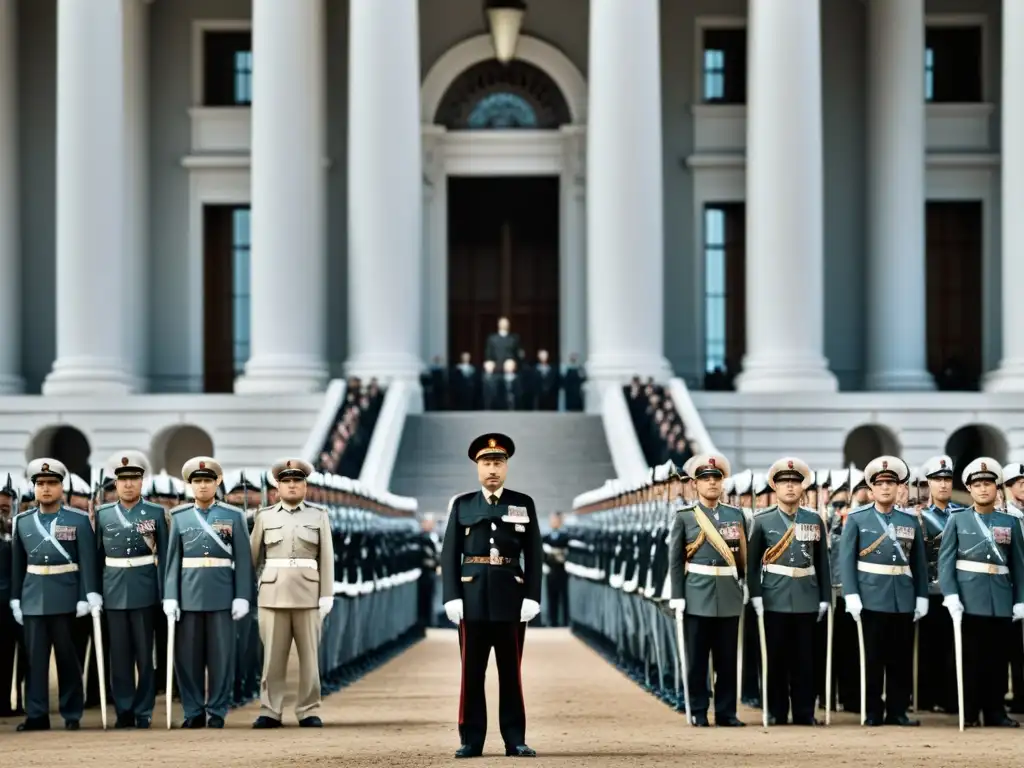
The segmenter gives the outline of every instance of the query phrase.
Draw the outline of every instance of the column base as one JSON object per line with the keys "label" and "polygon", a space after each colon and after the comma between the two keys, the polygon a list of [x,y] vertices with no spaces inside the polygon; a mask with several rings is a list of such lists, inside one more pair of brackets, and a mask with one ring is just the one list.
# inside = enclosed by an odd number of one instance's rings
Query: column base
{"label": "column base", "polygon": [[826,359],[821,356],[813,356],[774,356],[770,358],[745,358],[743,362],[743,370],[735,379],[734,385],[737,392],[760,393],[830,393],[838,391],[838,380],[828,368]]}
{"label": "column base", "polygon": [[865,381],[865,391],[883,391],[904,392],[933,391],[937,388],[933,377],[928,371],[906,369],[898,370],[873,372],[868,374]]}
{"label": "column base", "polygon": [[1017,394],[1024,393],[1024,359],[1009,359],[1003,361],[999,368],[986,374],[983,379],[983,390],[992,393],[1008,393]]}
{"label": "column base", "polygon": [[44,396],[78,395],[123,395],[134,394],[133,377],[121,367],[118,360],[93,357],[62,358],[54,362],[53,368],[44,380],[41,390]]}
{"label": "column base", "polygon": [[323,360],[303,355],[273,355],[260,358],[250,358],[245,367],[245,373],[236,379],[234,387],[235,394],[306,394],[324,392],[329,378],[327,366]]}
{"label": "column base", "polygon": [[417,355],[398,353],[372,353],[354,355],[345,364],[346,377],[358,377],[365,382],[375,378],[382,383],[399,380],[414,384],[418,387],[420,383],[420,377],[424,370],[424,363]]}

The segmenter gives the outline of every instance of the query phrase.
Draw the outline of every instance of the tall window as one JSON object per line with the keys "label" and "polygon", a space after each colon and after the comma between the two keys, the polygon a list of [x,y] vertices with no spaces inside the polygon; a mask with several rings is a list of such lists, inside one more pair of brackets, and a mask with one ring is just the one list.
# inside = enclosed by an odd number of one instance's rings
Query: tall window
{"label": "tall window", "polygon": [[251,32],[247,31],[206,31],[203,38],[204,54],[204,91],[203,105],[208,106],[249,106],[252,101],[253,58]]}
{"label": "tall window", "polygon": [[933,26],[926,29],[925,64],[925,100],[930,103],[977,103],[983,101],[983,48],[982,29],[978,26]]}
{"label": "tall window", "polygon": [[926,203],[926,307],[928,367],[940,388],[946,390],[978,390],[982,370],[982,314],[983,204],[979,201],[944,201]]}
{"label": "tall window", "polygon": [[747,58],[747,37],[745,28],[732,28],[728,29],[703,29],[702,66],[702,98],[704,103],[713,104],[744,104],[746,100]]}
{"label": "tall window", "polygon": [[244,371],[244,367],[250,356],[250,312],[251,308],[250,257],[251,250],[250,227],[250,208],[234,208],[232,226],[232,268],[233,356],[235,373],[240,376]]}
{"label": "tall window", "polygon": [[212,393],[232,392],[235,378],[242,373],[250,354],[250,332],[251,298],[250,284],[251,240],[250,210],[248,206],[228,205],[206,205],[204,209],[204,391]]}
{"label": "tall window", "polygon": [[719,203],[706,205],[704,212],[705,316],[705,388],[710,389],[729,389],[740,367],[745,349],[745,209],[744,203]]}

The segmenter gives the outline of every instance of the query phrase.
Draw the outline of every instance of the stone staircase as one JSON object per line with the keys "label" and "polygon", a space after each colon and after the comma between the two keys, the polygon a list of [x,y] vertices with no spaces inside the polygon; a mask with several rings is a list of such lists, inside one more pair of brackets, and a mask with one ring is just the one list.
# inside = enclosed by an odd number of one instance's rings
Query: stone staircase
{"label": "stone staircase", "polygon": [[468,446],[475,437],[488,431],[508,434],[515,443],[516,451],[509,465],[508,487],[533,496],[543,525],[551,511],[570,511],[574,497],[580,493],[599,486],[615,475],[601,417],[580,413],[526,412],[446,412],[407,416],[389,490],[399,495],[418,498],[420,512],[444,517],[450,498],[456,493],[477,488],[476,469],[467,456]]}

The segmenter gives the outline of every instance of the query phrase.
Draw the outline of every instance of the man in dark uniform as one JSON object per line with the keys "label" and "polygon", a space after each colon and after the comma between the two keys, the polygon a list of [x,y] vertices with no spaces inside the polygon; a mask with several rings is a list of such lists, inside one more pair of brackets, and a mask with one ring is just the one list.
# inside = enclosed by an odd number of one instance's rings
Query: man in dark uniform
{"label": "man in dark uniform", "polygon": [[[1024,643],[1022,643],[1022,634],[1019,628],[1011,626],[1008,644],[1009,658],[1013,696],[1009,704],[1010,712],[1016,714],[1024,713]],[[1004,511],[1017,519],[1024,531],[1024,462],[1007,464],[1002,470],[1003,478]]]}
{"label": "man in dark uniform", "polygon": [[82,668],[75,649],[73,635],[74,620],[100,610],[103,597],[98,593],[95,537],[87,514],[62,505],[63,482],[68,473],[64,465],[54,459],[42,458],[29,463],[25,473],[33,483],[38,508],[18,515],[13,526],[11,609],[17,623],[23,624],[28,663],[26,694],[26,720],[17,727],[19,731],[49,730],[49,670],[51,649],[56,659],[61,714],[67,730],[78,730],[84,706]]}
{"label": "man in dark uniform", "polygon": [[521,350],[519,336],[510,332],[510,321],[505,316],[498,319],[498,330],[488,336],[485,347],[484,359],[494,361],[499,367],[503,366],[504,362],[511,359],[518,364]]}
{"label": "man in dark uniform", "polygon": [[542,349],[537,352],[538,360],[532,371],[533,384],[531,388],[532,400],[532,406],[533,410],[552,411],[557,411],[561,379],[560,372],[550,364],[548,350]]}
{"label": "man in dark uniform", "polygon": [[737,672],[737,647],[740,614],[749,599],[745,582],[747,530],[743,512],[738,508],[719,503],[723,490],[723,482],[730,474],[729,461],[720,454],[697,454],[687,462],[683,473],[695,479],[697,503],[677,511],[670,536],[669,551],[671,590],[670,608],[684,616],[688,664],[687,672],[692,724],[703,727],[710,725],[707,715],[711,693],[708,684],[708,657],[712,655],[716,677],[714,689],[716,725],[726,727],[745,726],[736,716]]}
{"label": "man in dark uniform", "polygon": [[[12,528],[19,492],[9,473],[4,484],[0,489],[0,718],[21,714],[21,685],[26,668],[22,629],[16,621],[10,607],[12,559]],[[9,696],[16,678],[17,694],[13,697]],[[17,659],[17,672],[15,668],[15,659]],[[17,703],[12,706],[11,698]]]}
{"label": "man in dark uniform", "polygon": [[755,615],[763,617],[767,650],[769,724],[787,724],[791,701],[794,725],[819,725],[814,717],[815,691],[813,670],[815,625],[827,613],[831,597],[827,533],[819,513],[799,506],[799,499],[813,479],[813,473],[804,461],[787,457],[776,462],[768,471],[768,482],[778,499],[777,505],[762,512],[754,518],[748,553],[750,563],[761,564],[760,571],[748,583]]}
{"label": "man in dark uniform", "polygon": [[586,377],[585,371],[578,361],[578,357],[575,353],[570,355],[568,365],[563,375],[563,383],[565,394],[565,410],[571,412],[578,412],[584,410],[584,397],[583,388]]}
{"label": "man in dark uniform", "polygon": [[[535,751],[525,744],[526,719],[520,672],[526,624],[539,614],[542,576],[542,542],[534,499],[505,487],[508,460],[515,452],[514,442],[506,435],[493,433],[480,436],[472,442],[467,453],[476,466],[481,489],[454,496],[449,505],[449,515],[441,554],[444,608],[449,620],[458,625],[462,658],[462,694],[460,698],[459,729],[462,745],[455,755],[458,759],[482,755],[487,725],[484,680],[490,653],[494,649],[500,684],[499,720],[506,756],[535,757]],[[520,569],[520,556],[526,563]]]}
{"label": "man in dark uniform", "polygon": [[568,579],[565,568],[569,537],[562,527],[562,517],[560,513],[556,513],[550,517],[550,530],[543,538],[543,549],[545,557],[549,625],[553,627],[563,627],[569,624]]}
{"label": "man in dark uniform", "polygon": [[[928,582],[925,549],[917,516],[895,509],[897,488],[909,478],[909,468],[901,458],[882,455],[869,463],[863,472],[874,498],[872,505],[854,511],[848,516],[840,541],[839,562],[847,611],[854,620],[862,623],[866,666],[866,712],[862,714],[866,726],[886,725],[917,726],[921,721],[909,719],[906,713],[911,696],[914,623],[928,613]],[[883,703],[883,680],[886,694]]]}
{"label": "man in dark uniform", "polygon": [[1002,483],[1001,465],[994,458],[982,457],[971,462],[962,473],[962,481],[972,495],[973,505],[954,514],[946,527],[939,553],[939,579],[946,607],[953,621],[962,621],[962,640],[965,726],[980,726],[979,714],[984,715],[984,725],[991,727],[1019,727],[1019,723],[1007,716],[1004,701],[1007,679],[1008,651],[1005,640],[1013,623],[1024,619],[1024,536],[1016,518],[995,509],[998,488]]}
{"label": "man in dark uniform", "polygon": [[109,672],[116,715],[115,728],[149,728],[155,703],[156,684],[153,665],[155,608],[160,602],[168,533],[163,507],[141,499],[143,477],[149,468],[145,457],[137,451],[122,451],[109,459],[107,473],[115,479],[118,502],[96,508],[96,532],[103,577],[103,592],[109,630],[107,639],[110,651]]}
{"label": "man in dark uniform", "polygon": [[235,623],[249,614],[252,585],[252,567],[249,534],[243,511],[215,500],[223,474],[220,464],[211,457],[195,457],[183,465],[182,476],[190,484],[195,500],[172,510],[163,605],[165,615],[179,622],[176,632],[175,659],[176,679],[185,716],[182,728],[222,728],[231,700],[234,675]]}

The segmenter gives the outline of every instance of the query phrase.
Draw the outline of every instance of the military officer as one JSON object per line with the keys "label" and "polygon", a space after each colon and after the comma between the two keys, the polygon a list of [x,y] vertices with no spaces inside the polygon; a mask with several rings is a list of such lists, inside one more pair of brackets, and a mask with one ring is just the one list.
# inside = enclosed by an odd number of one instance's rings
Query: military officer
{"label": "military officer", "polygon": [[[871,726],[886,724],[916,726],[921,724],[905,715],[911,695],[914,623],[928,613],[928,586],[925,550],[917,517],[895,508],[897,489],[909,477],[909,468],[901,458],[881,455],[865,467],[864,475],[874,499],[872,505],[852,512],[847,518],[840,541],[840,567],[847,612],[862,624],[866,659],[866,703],[865,724]],[[883,679],[885,683],[885,704],[882,697]]]}
{"label": "military officer", "polygon": [[215,500],[224,470],[214,458],[201,456],[189,460],[183,466],[182,475],[192,492],[195,500],[172,509],[163,604],[165,616],[178,622],[174,659],[177,681],[185,717],[182,727],[194,729],[206,727],[222,728],[231,699],[234,668],[235,629],[232,623],[248,615],[252,565],[248,531],[242,510]]}
{"label": "military officer", "polygon": [[918,514],[924,539],[929,579],[929,612],[920,622],[919,640],[919,701],[914,703],[917,711],[939,709],[949,712],[957,712],[957,699],[953,631],[949,613],[941,609],[943,599],[938,577],[938,561],[945,528],[953,510],[950,504],[953,487],[953,461],[948,455],[931,457],[922,465],[918,474],[925,479],[928,485],[931,503],[921,507]]}
{"label": "military officer", "polygon": [[[1013,695],[1010,705],[1010,712],[1017,714],[1024,713],[1024,648],[1021,631],[1011,625],[1008,643],[1009,658],[1011,673],[1011,683]],[[1018,519],[1024,531],[1024,478],[1024,462],[1009,463],[1002,469],[1003,477],[1003,493],[1005,501],[1004,511]]]}
{"label": "military officer", "polygon": [[143,480],[149,464],[139,451],[123,451],[113,455],[108,461],[107,475],[114,478],[118,502],[99,506],[95,512],[97,541],[103,576],[103,593],[109,630],[108,642],[110,652],[109,673],[117,720],[114,728],[150,728],[156,688],[153,665],[155,609],[160,603],[168,533],[163,507],[141,499]]}
{"label": "military officer", "polygon": [[[808,465],[798,458],[788,457],[775,462],[768,472],[768,482],[777,498],[777,504],[755,517],[748,550],[748,562],[752,563],[749,590],[756,615],[763,616],[768,658],[768,698],[769,724],[786,724],[791,704],[794,725],[817,725],[814,715],[815,691],[813,670],[815,625],[827,612],[831,598],[827,532],[819,513],[799,506],[799,500],[815,476]],[[761,572],[754,571],[759,563]]]}
{"label": "military officer", "polygon": [[252,559],[257,572],[262,567],[258,588],[259,628],[264,647],[263,675],[260,688],[261,713],[252,726],[260,729],[281,727],[286,689],[287,663],[293,640],[297,648],[299,664],[299,688],[295,711],[300,727],[322,727],[321,719],[316,714],[321,704],[321,688],[318,660],[322,623],[333,607],[334,554],[330,524],[326,509],[305,501],[308,477],[314,470],[312,465],[301,459],[285,459],[274,464],[270,470],[279,490],[280,502],[257,513],[251,537]]}
{"label": "military officer", "polygon": [[1005,640],[1009,625],[1024,618],[1024,539],[1016,518],[995,509],[997,487],[1002,484],[1001,466],[994,458],[983,457],[973,460],[963,471],[962,479],[973,500],[972,506],[952,516],[945,530],[939,554],[939,578],[945,605],[954,621],[962,621],[963,645],[964,725],[979,726],[979,712],[984,715],[985,726],[1018,727],[1019,723],[1007,716],[1003,700],[1006,691],[1008,652]]}
{"label": "military officer", "polygon": [[[458,759],[482,755],[487,725],[484,679],[490,654],[493,647],[499,678],[499,724],[507,756],[530,757],[537,755],[525,742],[526,719],[520,672],[526,624],[540,613],[543,553],[537,510],[531,497],[505,487],[509,460],[516,450],[512,439],[502,433],[491,433],[478,436],[469,446],[468,456],[476,464],[480,490],[454,495],[449,504],[449,515],[441,554],[444,608],[449,620],[458,625],[462,655],[462,695],[460,699],[459,729],[462,746],[454,753]],[[525,565],[520,569],[520,555]]]}
{"label": "military officer", "polygon": [[546,578],[548,606],[549,625],[553,627],[563,627],[569,624],[569,614],[567,580],[565,566],[569,536],[562,527],[562,517],[560,513],[555,513],[549,519],[550,530],[543,538],[543,550],[545,555],[547,570]]}
{"label": "military officer", "polygon": [[741,509],[719,503],[723,482],[730,474],[729,462],[722,454],[706,453],[694,456],[685,464],[684,473],[694,479],[697,502],[677,511],[670,536],[669,553],[671,587],[670,608],[684,616],[688,662],[687,668],[692,724],[705,727],[709,725],[708,656],[712,654],[716,677],[714,694],[716,726],[745,726],[736,716],[738,618],[749,598],[746,585],[746,522]]}
{"label": "military officer", "polygon": [[[16,621],[10,607],[11,589],[12,527],[19,494],[18,487],[9,473],[5,483],[0,489],[0,718],[23,714],[12,708],[9,694],[12,689],[12,683],[17,677],[17,704],[21,707],[21,683],[24,677],[25,663],[22,630]],[[14,670],[16,657],[18,669]]]}
{"label": "military officer", "polygon": [[72,630],[74,620],[100,610],[103,602],[98,590],[95,537],[87,514],[62,505],[63,482],[68,473],[66,467],[56,459],[40,458],[29,463],[26,473],[33,484],[38,508],[18,515],[13,526],[11,609],[17,623],[23,624],[28,663],[26,694],[26,720],[17,727],[19,731],[49,730],[49,669],[51,649],[56,657],[61,714],[68,730],[78,730],[84,706],[82,668],[75,650]]}

